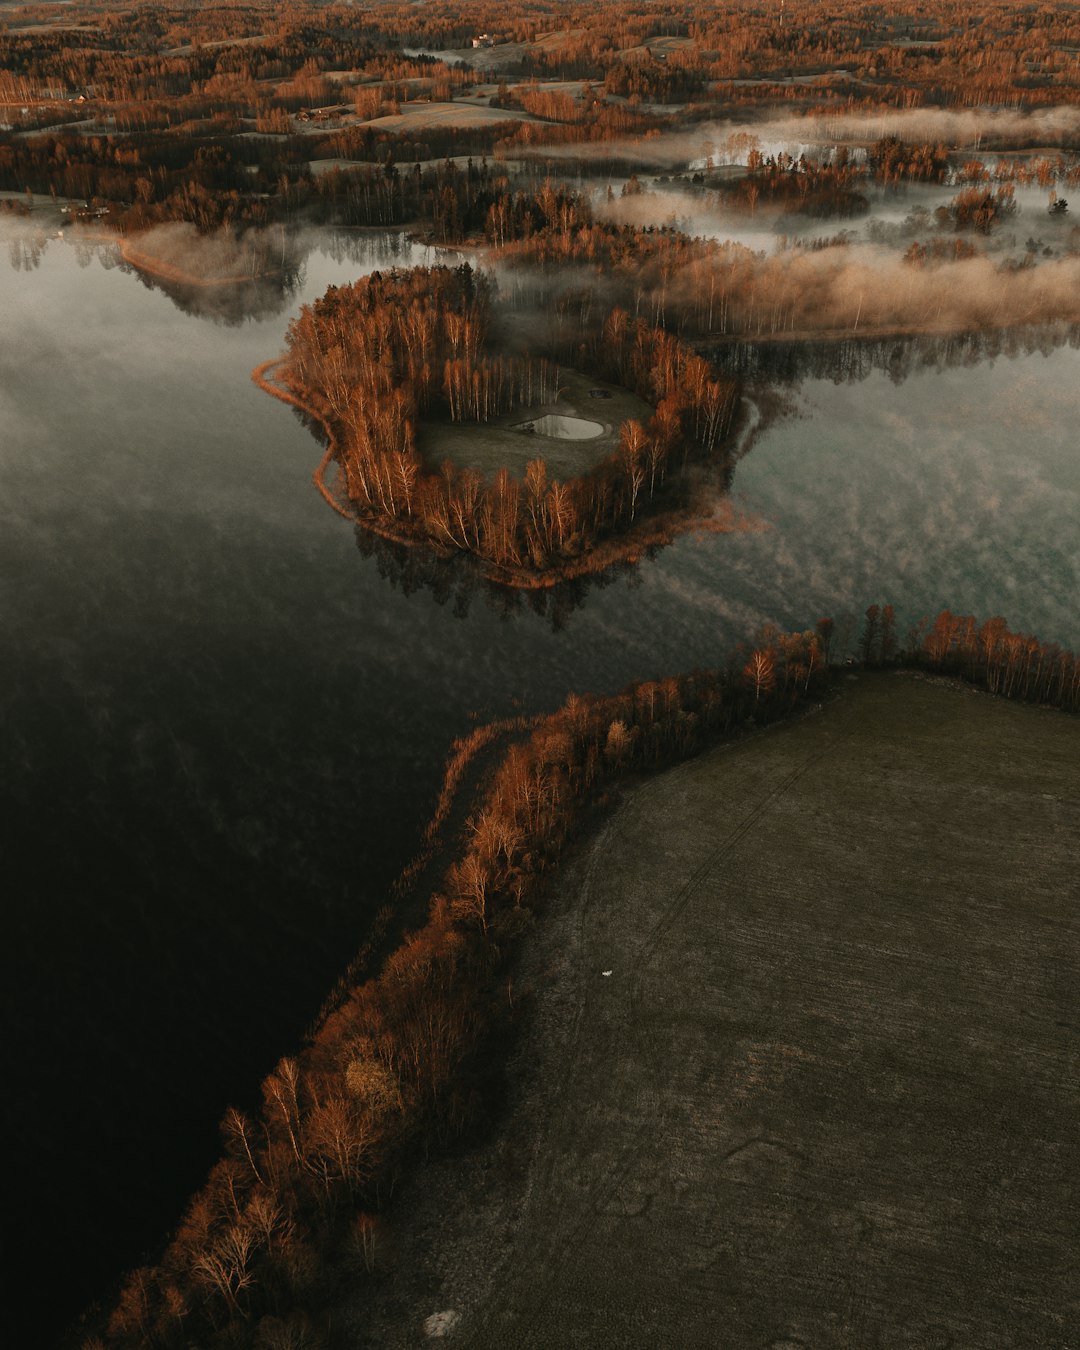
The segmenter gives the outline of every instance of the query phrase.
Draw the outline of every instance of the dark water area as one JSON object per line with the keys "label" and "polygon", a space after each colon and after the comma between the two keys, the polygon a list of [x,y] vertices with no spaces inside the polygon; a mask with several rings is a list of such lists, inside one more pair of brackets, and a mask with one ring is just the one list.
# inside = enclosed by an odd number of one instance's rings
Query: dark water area
{"label": "dark water area", "polygon": [[902,383],[873,368],[857,384],[806,375],[789,391],[790,414],[761,428],[735,471],[734,496],[764,527],[754,534],[687,536],[637,568],[563,597],[513,603],[372,547],[320,500],[309,479],[321,452],[297,416],[250,384],[250,368],[279,351],[289,315],[327,287],[374,269],[429,257],[399,237],[323,235],[309,240],[275,307],[264,290],[250,306],[152,286],[107,253],[55,239],[0,275],[0,859],[3,869],[3,1006],[7,1052],[4,1268],[15,1345],[44,1345],[125,1267],[151,1256],[218,1152],[216,1125],[228,1103],[254,1101],[262,1075],[291,1048],[358,947],[431,812],[450,742],[481,718],[556,707],[570,691],[601,691],[714,661],[765,623],[802,627],[892,599],[906,621],[941,608],[1000,614],[1050,640],[1080,644],[1080,466],[1072,446],[1080,358],[1071,347],[913,370]]}

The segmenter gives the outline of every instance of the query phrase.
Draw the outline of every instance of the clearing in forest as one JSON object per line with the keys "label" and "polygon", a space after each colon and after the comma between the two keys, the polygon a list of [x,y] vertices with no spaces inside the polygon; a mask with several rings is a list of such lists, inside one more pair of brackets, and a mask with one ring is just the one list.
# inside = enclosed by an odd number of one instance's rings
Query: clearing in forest
{"label": "clearing in forest", "polygon": [[[520,478],[530,460],[543,458],[552,477],[563,480],[581,475],[617,449],[621,425],[632,417],[646,423],[655,410],[634,392],[563,366],[559,371],[559,396],[554,402],[517,407],[486,422],[453,422],[431,419],[422,420],[417,429],[417,447],[427,463],[436,466],[448,458],[459,468],[474,468],[489,479],[504,467]],[[582,419],[600,424],[600,433],[583,439],[543,435],[544,418],[554,416]],[[531,422],[535,428],[532,434],[524,430]]]}
{"label": "clearing in forest", "polygon": [[540,120],[519,109],[492,108],[487,105],[461,102],[419,102],[405,104],[399,113],[380,116],[366,121],[362,125],[389,132],[413,133],[434,128],[455,127],[473,127],[513,121],[534,122]]}

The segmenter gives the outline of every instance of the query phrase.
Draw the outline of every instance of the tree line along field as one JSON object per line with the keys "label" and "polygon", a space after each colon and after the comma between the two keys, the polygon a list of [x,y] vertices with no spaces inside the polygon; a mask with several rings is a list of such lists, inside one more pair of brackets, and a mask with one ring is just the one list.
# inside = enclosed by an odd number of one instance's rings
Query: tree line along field
{"label": "tree line along field", "polygon": [[[557,966],[581,941],[566,939],[567,927],[589,922],[595,907],[558,908],[571,895],[556,871],[574,834],[629,781],[735,737],[745,744],[728,759],[704,758],[698,764],[744,765],[754,746],[783,747],[781,736],[745,738],[801,709],[817,708],[839,678],[829,662],[836,633],[831,619],[803,632],[763,634],[758,647],[737,649],[723,667],[632,685],[614,697],[570,696],[559,712],[479,728],[453,747],[444,790],[416,876],[438,861],[425,924],[404,936],[375,976],[356,964],[328,1000],[322,1019],[298,1054],[284,1056],[264,1081],[259,1111],[227,1110],[222,1125],[224,1153],[184,1213],[169,1243],[153,1262],[128,1274],[116,1302],[88,1314],[76,1343],[84,1350],[201,1347],[335,1350],[369,1334],[386,1345],[390,1317],[402,1335],[413,1335],[414,1291],[432,1295],[428,1238],[419,1228],[410,1247],[408,1201],[402,1217],[400,1190],[424,1160],[446,1154],[484,1135],[506,1105],[505,1056],[527,1024],[533,994],[512,958],[526,945]],[[1003,898],[992,890],[996,877],[1037,896],[1031,942],[1069,943],[1069,896],[1054,910],[1051,886],[1073,866],[1071,834],[1047,843],[1040,813],[1060,809],[1052,823],[1075,815],[1075,721],[1051,716],[1050,708],[1075,711],[1080,704],[1080,661],[1071,653],[1009,629],[1000,618],[982,622],[946,611],[912,630],[901,653],[891,605],[868,608],[860,651],[866,670],[906,662],[933,676],[944,672],[1018,703],[1043,705],[1039,714],[980,700],[987,735],[950,756],[947,722],[914,744],[938,757],[926,799],[917,792],[921,761],[905,749],[904,719],[918,727],[917,708],[898,704],[895,720],[883,718],[882,756],[871,755],[860,792],[857,747],[873,747],[877,733],[862,717],[826,733],[826,744],[761,775],[728,780],[735,805],[716,824],[680,806],[669,829],[638,820],[626,859],[651,854],[657,866],[697,856],[709,867],[693,868],[693,885],[653,877],[640,938],[616,909],[609,914],[602,965],[588,977],[602,982],[635,969],[617,928],[646,952],[661,949],[718,860],[717,879],[726,885],[726,866],[763,822],[776,825],[776,836],[750,838],[779,897],[798,897],[800,920],[784,915],[792,934],[755,929],[759,973],[812,972],[783,944],[806,932],[824,943],[835,889],[828,867],[834,859],[854,928],[840,932],[836,954],[852,953],[853,970],[898,1001],[886,1017],[904,1012],[890,979],[912,977],[921,1008],[926,1000],[917,982],[955,969],[942,962],[960,947],[956,913],[970,929],[971,964],[954,967],[966,979],[979,968],[1001,997],[1008,993],[1019,938],[999,924]],[[694,1102],[691,1080],[669,1074],[683,1062],[694,1071],[695,1038],[708,1010],[676,998],[675,981],[693,970],[694,955],[680,952],[672,970],[660,971],[655,1014],[629,1027],[644,1050],[633,1075],[610,1078],[610,1064],[595,1068],[629,1095],[610,1110],[598,1086],[594,1104],[562,1091],[553,1100],[575,1105],[577,1123],[599,1128],[623,1156],[621,1107],[652,1111],[666,1081],[676,1096],[655,1120],[663,1146],[678,1122],[677,1097]],[[891,922],[900,938],[903,908],[873,909],[873,894],[908,898],[912,926],[934,912],[944,884],[959,890],[954,909],[940,909],[954,947],[930,950],[922,962],[893,961],[906,948],[884,945]],[[522,1324],[514,1275],[492,1313],[514,1334],[536,1322],[532,1302],[544,1294],[533,1266],[523,1296],[529,1308]],[[809,1152],[791,1122],[785,1136],[775,1121],[763,1152],[754,1145],[738,1166]],[[610,1190],[611,1213],[627,1220],[644,1213],[662,1188]],[[833,853],[818,852],[817,821],[827,815],[828,797],[807,797],[800,783],[822,791],[835,780],[844,785],[833,825],[821,834]],[[519,1141],[498,1161],[498,1184],[517,1197]],[[1005,1141],[1014,1133],[1009,1104],[1018,1079],[992,1104]],[[755,889],[744,867],[748,907],[730,912],[758,916],[775,896]],[[1048,1110],[1058,1110],[1052,1091],[1060,1065],[1051,1061],[1046,1078],[1028,1084],[1027,1102],[1043,1087]],[[933,1092],[963,1086],[962,1065],[947,1056]],[[813,1015],[824,1044],[845,1023],[814,1004]],[[1012,760],[1033,745],[1048,763],[1015,774]],[[956,813],[966,796],[979,832],[964,842]],[[792,727],[792,736],[835,725],[831,709]],[[474,1261],[467,1242],[460,1250],[478,1298],[477,1270],[495,1269],[493,1260]],[[553,1249],[552,1267],[588,1217],[588,1204]],[[1057,1142],[1056,1116],[1047,1125],[1046,1166],[1066,1155]],[[720,1083],[734,1111],[754,1083]],[[796,1223],[794,1212],[760,1219],[755,1252],[767,1247],[760,1225]],[[844,820],[877,801],[865,815],[866,834],[845,833]],[[967,923],[988,895],[996,927]],[[1000,718],[1027,714],[1020,731],[997,739]],[[460,839],[439,839],[450,818],[464,814],[466,829]],[[587,1162],[576,1184],[587,1195],[602,1157]],[[997,1032],[992,1021],[964,1044],[975,1051]],[[757,1034],[752,1003],[745,1017],[733,1003],[731,1016]],[[632,998],[642,1009],[656,990],[638,982]],[[467,801],[454,801],[466,775],[478,780]],[[866,885],[864,897],[843,880],[842,865]],[[894,1079],[891,1107],[904,1104],[905,1081]],[[491,1211],[494,1223],[476,1230],[482,1235],[506,1227],[506,1218]],[[827,907],[811,922],[805,905],[815,896]],[[554,947],[544,938],[552,905],[556,913]],[[963,1122],[950,1118],[945,1138],[961,1139]],[[877,919],[887,926],[866,936],[857,923]],[[558,1150],[573,1167],[575,1143],[568,1138]],[[700,1254],[689,1251],[680,1266],[695,1271]],[[1008,834],[1002,801],[1022,833]],[[1062,1043],[1053,1040],[1036,1051],[1052,1058]],[[873,795],[874,774],[885,781],[885,798]],[[636,1071],[642,1064],[657,1076],[652,1087]],[[769,1066],[768,1041],[752,1059]],[[892,830],[895,821],[908,828],[906,845]],[[683,839],[684,818],[695,825],[692,842]],[[732,1158],[759,1136],[731,1144]],[[1046,1000],[1032,1002],[1033,1016],[1046,1015]],[[1027,817],[1021,804],[1041,782]],[[985,839],[985,862],[968,866]],[[547,1234],[537,1232],[542,1252],[561,1221]],[[822,954],[823,971],[845,975]],[[557,1178],[541,1179],[540,1192],[556,1187]],[[452,1248],[442,1241],[436,1247],[452,1263]],[[827,1104],[838,1096],[831,1086],[819,1099]],[[569,1190],[563,1200],[568,1215],[575,1213]],[[928,872],[912,850],[922,845]],[[699,970],[701,988],[708,987],[709,970]],[[1018,976],[1012,993],[1027,997]],[[970,871],[976,889],[961,890]],[[425,1173],[420,1192],[434,1194]],[[824,1110],[821,1131],[834,1117]],[[1056,979],[1052,961],[1042,973]]]}
{"label": "tree line along field", "polygon": [[1077,893],[1080,724],[1045,710],[1017,706],[939,678],[886,673],[849,677],[839,701],[733,747],[721,748],[626,791],[617,808],[548,888],[544,920],[514,978],[516,998],[536,1000],[512,1069],[509,1116],[478,1152],[419,1173],[386,1237],[389,1301],[356,1312],[356,1345],[419,1346],[427,1317],[446,1313],[458,1340],[479,1350],[560,1345],[730,1347],[981,1347],[988,1350],[1068,1346],[1080,1308],[1073,1272],[1080,1249],[1075,1222],[1078,1071],[1074,998],[1080,955]]}

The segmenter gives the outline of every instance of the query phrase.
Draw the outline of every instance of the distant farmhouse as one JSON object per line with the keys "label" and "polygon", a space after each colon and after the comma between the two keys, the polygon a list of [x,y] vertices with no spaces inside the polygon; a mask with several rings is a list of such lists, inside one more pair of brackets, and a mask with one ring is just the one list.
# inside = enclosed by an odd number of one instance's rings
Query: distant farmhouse
{"label": "distant farmhouse", "polygon": [[492,35],[486,33],[472,38],[471,43],[473,49],[494,47],[496,41]]}

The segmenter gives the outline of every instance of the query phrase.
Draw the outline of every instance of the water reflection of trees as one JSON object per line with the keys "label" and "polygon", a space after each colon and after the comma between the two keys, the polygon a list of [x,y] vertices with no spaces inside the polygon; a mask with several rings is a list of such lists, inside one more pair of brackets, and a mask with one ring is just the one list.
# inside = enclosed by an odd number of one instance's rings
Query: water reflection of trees
{"label": "water reflection of trees", "polygon": [[235,327],[249,320],[272,317],[284,309],[303,284],[304,272],[302,264],[295,264],[276,269],[274,273],[235,283],[221,283],[210,285],[189,285],[152,275],[130,263],[120,262],[120,271],[134,275],[147,290],[163,292],[181,312],[224,326]]}
{"label": "water reflection of trees", "polygon": [[315,251],[339,264],[347,261],[365,265],[383,266],[413,262],[418,245],[404,231],[325,229],[305,233],[302,237],[307,255]]}
{"label": "water reflection of trees", "polygon": [[1080,324],[1058,323],[947,334],[916,334],[791,341],[733,342],[714,347],[708,354],[724,373],[758,381],[787,383],[806,378],[829,379],[835,383],[858,382],[876,371],[884,371],[897,385],[917,373],[973,366],[1003,357],[1015,358],[1036,353],[1047,355],[1063,346],[1080,347]]}
{"label": "water reflection of trees", "polygon": [[[620,562],[600,572],[531,590],[500,585],[481,577],[466,556],[449,558],[426,546],[396,544],[357,525],[355,533],[357,549],[364,558],[374,558],[378,574],[407,596],[424,590],[441,606],[450,606],[456,618],[466,618],[475,599],[479,599],[506,621],[529,612],[548,619],[554,632],[564,629],[574,611],[582,606],[591,590],[604,588],[621,579],[632,585],[642,584],[639,563]],[[644,556],[652,558],[660,551],[658,547],[646,550]]]}
{"label": "water reflection of trees", "polygon": [[38,268],[50,240],[42,230],[16,234],[9,239],[8,244],[9,263],[15,271],[24,271],[29,272]]}
{"label": "water reflection of trees", "polygon": [[[279,230],[252,231],[241,238],[239,266],[252,274],[236,284],[184,285],[135,265],[122,264],[125,271],[134,271],[146,287],[163,291],[181,311],[232,327],[248,320],[270,317],[287,309],[306,279],[305,264],[313,252],[333,259],[336,263],[353,262],[363,270],[410,261],[414,245],[404,232],[362,232],[342,230],[301,231],[283,236]],[[207,236],[204,246],[209,257],[219,245],[218,236]],[[199,251],[185,255],[185,265],[190,268],[199,266]]]}
{"label": "water reflection of trees", "polygon": [[[21,225],[7,240],[10,266],[17,271],[35,271],[50,246],[70,246],[80,267],[85,268],[95,261],[107,270],[116,269],[135,277],[148,289],[162,292],[183,312],[229,327],[254,319],[270,317],[287,309],[304,283],[306,260],[315,252],[338,263],[353,262],[360,268],[388,267],[414,260],[416,246],[404,232],[340,230],[250,231],[236,237],[227,231],[186,241],[178,253],[166,229],[161,232],[164,243],[155,242],[156,230],[138,238],[140,245],[145,241],[147,255],[160,256],[165,271],[190,274],[190,283],[123,258],[120,239],[96,234],[45,230]],[[238,280],[220,280],[221,273],[238,276]]]}

